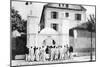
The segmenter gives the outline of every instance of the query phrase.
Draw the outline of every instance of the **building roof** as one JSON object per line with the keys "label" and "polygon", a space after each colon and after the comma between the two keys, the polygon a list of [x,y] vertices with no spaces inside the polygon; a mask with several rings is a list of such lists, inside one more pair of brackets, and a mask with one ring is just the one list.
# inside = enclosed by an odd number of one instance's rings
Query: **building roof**
{"label": "building roof", "polygon": [[71,29],[82,30],[87,30],[87,21],[86,23],[82,23],[82,24]]}
{"label": "building roof", "polygon": [[86,10],[82,5],[78,5],[68,4],[55,4],[49,3],[44,6],[50,8],[51,8],[64,9],[71,10],[82,11],[86,11]]}

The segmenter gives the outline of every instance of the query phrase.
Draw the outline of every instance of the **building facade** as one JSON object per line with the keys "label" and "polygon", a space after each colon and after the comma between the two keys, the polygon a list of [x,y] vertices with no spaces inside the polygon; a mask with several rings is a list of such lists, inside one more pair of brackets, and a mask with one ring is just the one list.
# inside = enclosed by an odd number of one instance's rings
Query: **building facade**
{"label": "building facade", "polygon": [[[69,42],[69,31],[70,29],[82,24],[82,23],[86,22],[86,9],[80,5],[63,4],[62,4],[46,4],[45,6],[44,4],[43,10],[41,16],[40,22],[39,23],[35,21],[37,20],[36,18],[32,18],[32,15],[31,18],[29,16],[27,27],[28,31],[26,32],[28,32],[27,39],[28,40],[27,43],[28,47],[30,45],[35,46],[33,45],[37,46],[41,46],[43,45],[43,41],[48,38],[49,35],[52,39],[54,39],[56,43],[56,45],[66,45],[66,44],[70,45]],[[45,30],[53,31],[51,30],[49,30],[52,29],[56,32],[58,33],[56,34],[52,32],[51,34],[48,33],[51,33]],[[44,33],[40,33],[44,30],[46,31]],[[35,26],[32,25],[36,24],[35,25]],[[49,28],[51,29],[46,29]],[[31,20],[33,21],[30,21]]]}

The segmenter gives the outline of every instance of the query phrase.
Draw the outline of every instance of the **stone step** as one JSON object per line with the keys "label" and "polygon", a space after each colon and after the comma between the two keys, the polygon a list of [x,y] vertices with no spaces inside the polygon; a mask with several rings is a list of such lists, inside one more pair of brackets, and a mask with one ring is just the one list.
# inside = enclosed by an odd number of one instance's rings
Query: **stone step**
{"label": "stone step", "polygon": [[15,60],[20,60],[25,59],[25,55],[16,55],[15,58]]}

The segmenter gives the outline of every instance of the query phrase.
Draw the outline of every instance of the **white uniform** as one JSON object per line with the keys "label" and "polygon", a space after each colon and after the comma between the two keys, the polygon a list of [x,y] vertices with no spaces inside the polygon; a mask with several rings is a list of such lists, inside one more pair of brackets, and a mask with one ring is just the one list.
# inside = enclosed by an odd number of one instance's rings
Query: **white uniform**
{"label": "white uniform", "polygon": [[31,54],[26,54],[26,61],[30,61],[28,62],[33,61],[34,61],[35,57],[34,53],[33,55]]}
{"label": "white uniform", "polygon": [[42,61],[42,57],[43,53],[42,50],[43,52],[42,48],[40,49],[39,60]]}
{"label": "white uniform", "polygon": [[59,53],[59,48],[55,48],[55,58],[57,61]]}
{"label": "white uniform", "polygon": [[29,49],[29,51],[28,60],[33,61],[34,61],[35,58],[34,51],[33,47]]}
{"label": "white uniform", "polygon": [[29,61],[27,62],[31,61],[31,56],[28,54],[26,54],[26,61]]}
{"label": "white uniform", "polygon": [[65,46],[63,50],[64,52],[64,59],[67,59],[68,57],[68,48]]}
{"label": "white uniform", "polygon": [[47,48],[43,47],[45,48],[41,48],[40,52],[41,50],[40,54],[41,52],[40,59],[41,61],[45,61],[46,59],[46,54],[45,49]]}
{"label": "white uniform", "polygon": [[39,61],[39,49],[36,49],[35,56],[36,54],[36,60]]}
{"label": "white uniform", "polygon": [[34,61],[35,59],[35,55],[34,53],[31,57],[31,61]]}
{"label": "white uniform", "polygon": [[60,48],[60,59],[63,60],[64,58],[64,48],[62,48],[64,47]]}
{"label": "white uniform", "polygon": [[55,48],[51,48],[51,60],[55,59],[54,58],[55,52]]}

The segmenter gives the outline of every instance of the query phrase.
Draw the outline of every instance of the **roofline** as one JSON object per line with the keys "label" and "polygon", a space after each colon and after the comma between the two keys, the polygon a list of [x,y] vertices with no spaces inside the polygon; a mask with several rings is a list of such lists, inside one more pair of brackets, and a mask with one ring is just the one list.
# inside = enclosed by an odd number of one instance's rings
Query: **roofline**
{"label": "roofline", "polygon": [[[68,2],[65,3],[61,2],[63,3],[59,2],[52,2],[40,1],[33,1],[29,0],[28,2],[32,2],[37,3],[48,3],[59,4],[59,3],[62,4],[66,4]],[[69,3],[67,4],[74,5],[78,5],[91,6],[95,6],[96,8],[96,5],[84,4],[80,3],[82,4],[77,4]],[[11,0],[12,3],[12,1],[21,2],[27,2],[26,0]]]}
{"label": "roofline", "polygon": [[69,10],[82,11],[86,11],[86,9],[82,6],[80,5],[83,9],[84,10],[76,9],[65,8],[53,7],[47,5],[49,4],[47,4],[43,6],[43,10],[41,15],[40,24],[43,18],[44,18],[43,15],[46,8],[50,8],[63,9]]}
{"label": "roofline", "polygon": [[79,11],[86,11],[86,10],[82,5],[78,5],[83,9],[76,9],[66,8],[58,7],[48,6],[48,4],[44,5],[45,8],[51,8],[62,9],[72,10]]}
{"label": "roofline", "polygon": [[45,17],[43,15],[46,8],[44,5],[43,8],[41,15],[40,22],[41,25],[42,19]]}

